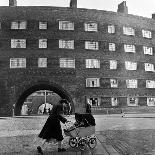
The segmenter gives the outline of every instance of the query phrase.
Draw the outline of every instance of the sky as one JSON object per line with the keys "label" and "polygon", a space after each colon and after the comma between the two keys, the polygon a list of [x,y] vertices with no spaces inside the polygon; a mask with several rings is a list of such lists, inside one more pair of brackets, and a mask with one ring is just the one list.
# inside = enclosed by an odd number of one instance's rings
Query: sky
{"label": "sky", "polygon": [[[155,13],[155,0],[126,0],[126,3],[128,7],[128,13],[131,14],[146,17],[150,18],[152,17],[152,13]],[[83,8],[94,9],[112,11],[117,12],[117,6],[124,0],[77,0],[78,2],[77,8]],[[17,5],[20,6],[52,6],[65,7],[69,7],[70,1],[71,0],[17,0]],[[0,6],[8,6],[9,2],[9,0],[0,0]]]}

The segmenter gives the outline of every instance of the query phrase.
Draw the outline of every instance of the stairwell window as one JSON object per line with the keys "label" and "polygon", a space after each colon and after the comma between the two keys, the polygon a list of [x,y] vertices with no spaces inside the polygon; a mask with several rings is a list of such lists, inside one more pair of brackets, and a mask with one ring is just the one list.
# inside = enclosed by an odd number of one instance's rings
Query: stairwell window
{"label": "stairwell window", "polygon": [[149,38],[147,39],[152,38],[152,34],[151,31],[145,30],[143,28],[142,32],[142,36],[145,38]]}
{"label": "stairwell window", "polygon": [[100,68],[100,60],[96,59],[86,59],[86,68]]}
{"label": "stairwell window", "polygon": [[47,58],[38,58],[38,67],[41,68],[46,68],[47,66]]}
{"label": "stairwell window", "polygon": [[85,49],[96,50],[100,49],[99,48],[99,46],[98,42],[90,41],[85,41]]}
{"label": "stairwell window", "polygon": [[145,67],[145,71],[152,71],[153,73],[154,69],[154,64],[146,63],[144,63]]}
{"label": "stairwell window", "polygon": [[112,33],[111,34],[115,33],[115,26],[113,25],[108,25],[108,33]]}
{"label": "stairwell window", "polygon": [[40,21],[39,24],[39,29],[47,29],[47,22],[43,21]]}
{"label": "stairwell window", "polygon": [[110,79],[111,88],[117,88],[118,87],[118,83],[117,79]]}
{"label": "stairwell window", "polygon": [[26,29],[27,25],[27,22],[25,21],[12,21],[11,24],[11,29]]}
{"label": "stairwell window", "polygon": [[109,51],[116,51],[116,48],[115,43],[109,43]]}
{"label": "stairwell window", "polygon": [[137,70],[137,63],[136,62],[126,61],[125,62],[125,66],[126,70]]}
{"label": "stairwell window", "polygon": [[39,39],[39,48],[47,48],[47,39]]}
{"label": "stairwell window", "polygon": [[117,69],[117,61],[115,60],[110,60],[110,69]]}
{"label": "stairwell window", "polygon": [[59,40],[59,48],[72,49],[74,49],[74,40]]}
{"label": "stairwell window", "polygon": [[26,48],[26,39],[11,39],[11,48]]}
{"label": "stairwell window", "polygon": [[126,82],[127,88],[137,88],[137,80],[135,79],[127,79]]}
{"label": "stairwell window", "polygon": [[96,31],[94,32],[98,31],[97,25],[98,24],[93,22],[91,23],[85,23],[84,25],[85,31]]}
{"label": "stairwell window", "polygon": [[143,48],[144,54],[151,55],[153,55],[153,48],[151,47],[143,46]]}
{"label": "stairwell window", "polygon": [[75,59],[67,58],[60,58],[59,62],[60,60],[60,68],[75,68]]}
{"label": "stairwell window", "polygon": [[130,45],[124,44],[124,48],[125,52],[128,52],[135,53],[135,46],[134,45]]}
{"label": "stairwell window", "polygon": [[87,78],[86,81],[86,87],[100,87],[100,81],[99,80],[101,79],[97,78]]}
{"label": "stairwell window", "polygon": [[131,36],[135,36],[135,30],[133,28],[129,27],[123,27],[123,34]]}
{"label": "stairwell window", "polygon": [[74,22],[66,21],[59,21],[59,30],[74,30]]}
{"label": "stairwell window", "polygon": [[153,80],[146,80],[146,88],[155,88],[155,81]]}
{"label": "stairwell window", "polygon": [[10,58],[10,68],[26,68],[26,58]]}

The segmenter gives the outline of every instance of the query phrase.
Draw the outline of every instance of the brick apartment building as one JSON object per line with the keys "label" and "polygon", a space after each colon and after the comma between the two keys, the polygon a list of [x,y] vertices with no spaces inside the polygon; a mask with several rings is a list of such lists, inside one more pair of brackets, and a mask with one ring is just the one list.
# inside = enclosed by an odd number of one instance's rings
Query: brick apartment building
{"label": "brick apartment building", "polygon": [[[106,108],[113,107],[150,107],[155,106],[155,19],[155,14],[152,14],[152,19],[128,14],[128,8],[125,1],[118,5],[117,12],[99,10],[91,9],[77,8],[77,0],[71,0],[70,7],[34,6],[17,6],[16,0],[10,0],[9,6],[4,6],[0,7],[0,85],[0,110],[0,114],[10,114],[14,103],[17,106],[16,113],[18,115],[25,98],[35,91],[42,89],[42,85],[34,86],[35,82],[55,83],[59,85],[68,92],[69,96],[67,99],[71,101],[81,97],[81,103],[73,106],[85,107],[85,101],[90,103],[95,107],[102,107]],[[61,90],[53,85],[52,89],[47,84],[45,88],[56,92],[61,95]],[[28,84],[33,87],[27,87]]]}

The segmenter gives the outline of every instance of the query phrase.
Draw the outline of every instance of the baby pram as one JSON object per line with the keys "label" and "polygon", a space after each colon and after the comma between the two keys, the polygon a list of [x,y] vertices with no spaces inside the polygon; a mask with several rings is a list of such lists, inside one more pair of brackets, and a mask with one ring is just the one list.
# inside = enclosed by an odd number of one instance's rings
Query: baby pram
{"label": "baby pram", "polygon": [[83,121],[87,122],[86,126],[84,123],[84,125],[78,124],[78,125],[75,123],[71,122],[68,124],[66,124],[66,129],[64,129],[64,131],[65,135],[70,137],[69,140],[69,145],[74,148],[74,147],[78,147],[81,150],[85,150],[87,146],[88,145],[90,149],[94,149],[96,147],[97,143],[97,141],[95,135],[95,125],[93,125],[93,126],[89,124],[90,123],[86,120],[87,119],[83,117]]}

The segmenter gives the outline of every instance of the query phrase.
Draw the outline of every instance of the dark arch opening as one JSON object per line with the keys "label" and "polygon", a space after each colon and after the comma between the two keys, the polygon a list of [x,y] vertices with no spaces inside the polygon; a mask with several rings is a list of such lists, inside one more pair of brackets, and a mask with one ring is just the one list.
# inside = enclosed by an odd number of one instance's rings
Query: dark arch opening
{"label": "dark arch opening", "polygon": [[17,101],[16,105],[15,106],[14,115],[16,116],[20,116],[21,114],[21,109],[24,102],[27,97],[31,94],[37,91],[42,90],[49,90],[54,92],[60,96],[62,98],[68,100],[71,104],[71,106],[74,112],[74,105],[71,97],[68,92],[61,87],[55,84],[37,84],[33,86],[32,86],[26,90],[22,93]]}

